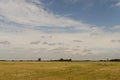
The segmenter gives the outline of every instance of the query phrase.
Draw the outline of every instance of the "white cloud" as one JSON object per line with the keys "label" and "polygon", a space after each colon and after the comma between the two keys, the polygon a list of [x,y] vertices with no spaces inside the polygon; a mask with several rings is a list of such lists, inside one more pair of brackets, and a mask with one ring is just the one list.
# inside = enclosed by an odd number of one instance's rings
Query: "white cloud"
{"label": "white cloud", "polygon": [[[42,52],[38,49],[41,48],[47,49],[44,51],[46,52],[48,51],[49,54],[49,50],[55,49],[60,47],[65,48],[69,48],[65,50],[58,50],[60,51],[64,51],[62,52],[66,53],[64,52],[69,53],[66,51],[70,51],[70,53],[75,53],[84,54],[86,53],[81,53],[81,51],[85,49],[102,48],[120,48],[120,45],[117,43],[112,43],[111,40],[120,40],[120,36],[119,33],[111,34],[107,33],[103,34],[102,33],[98,35],[90,35],[91,33],[87,32],[89,33],[80,33],[72,34],[68,33],[70,34],[63,33],[53,34],[43,33],[35,31],[29,31],[23,34],[16,34],[18,35],[14,34],[4,33],[0,33],[1,39],[0,37],[0,41],[6,41],[6,40],[10,42],[11,43],[10,47],[6,47],[7,48],[15,48],[28,49],[32,50],[30,49],[34,49],[36,50],[37,48],[37,51]],[[39,44],[35,45],[31,45],[31,42],[39,42]],[[74,42],[74,40],[79,40],[83,42],[78,43]],[[45,42],[47,42],[47,44],[42,44]],[[77,49],[76,51],[74,50]],[[2,44],[1,46],[3,46]],[[53,44],[55,45],[52,45]]]}
{"label": "white cloud", "polygon": [[[79,27],[84,27],[88,25],[86,24],[84,24],[82,23],[69,18],[63,17],[59,15],[57,15],[51,12],[46,11],[42,5],[42,3],[37,1],[38,0],[33,1],[35,0],[29,0],[29,2],[26,1],[28,0],[1,0],[0,3],[0,15],[4,16],[4,18],[10,21],[16,22],[16,23],[28,25],[35,26],[54,26],[65,27],[69,26],[72,27],[70,26]],[[39,3],[39,6],[38,6],[34,3]]]}
{"label": "white cloud", "polygon": [[120,29],[120,25],[115,25],[117,26],[113,26],[114,29]]}
{"label": "white cloud", "polygon": [[115,6],[120,7],[120,1],[116,3]]}
{"label": "white cloud", "polygon": [[[120,43],[115,42],[111,42],[111,40],[120,40],[120,36],[119,33],[106,33],[104,34],[99,32],[99,34],[95,35],[91,34],[91,32],[83,33],[74,33],[76,34],[68,33],[59,33],[53,34],[43,33],[31,30],[29,30],[23,33],[17,34],[8,33],[4,32],[0,32],[0,42],[5,41],[9,41],[10,45],[6,45],[2,44],[2,46],[0,43],[0,49],[2,49],[2,53],[4,50],[7,57],[7,54],[11,54],[13,58],[17,58],[13,55],[19,56],[19,55],[24,57],[21,59],[25,59],[25,55],[29,55],[30,59],[32,55],[33,56],[36,56],[36,58],[38,58],[37,56],[39,56],[44,55],[43,57],[47,56],[49,58],[51,56],[60,55],[56,57],[59,57],[65,55],[91,55],[89,54],[96,55],[101,55],[106,53],[110,55],[112,54],[110,53],[118,53],[119,51],[120,50],[115,51],[115,49],[120,49]],[[35,45],[31,44],[31,42],[39,42],[39,44]],[[83,42],[74,42],[74,40],[78,40]],[[10,58],[12,57],[10,56],[9,56]],[[46,41],[46,45],[45,43]],[[1,54],[3,55],[5,54]],[[87,50],[89,51],[86,51]]]}
{"label": "white cloud", "polygon": [[[85,24],[81,22],[68,18],[57,15],[51,12],[46,11],[42,5],[45,5],[43,4],[37,0],[0,0],[0,20],[3,20],[1,21],[0,22],[0,42],[3,43],[10,43],[10,45],[8,45],[0,44],[0,50],[2,49],[3,52],[6,51],[5,53],[15,53],[13,54],[22,53],[20,54],[24,57],[25,54],[29,55],[30,54],[32,56],[36,54],[41,54],[41,55],[45,54],[48,55],[53,53],[54,54],[60,53],[63,54],[75,54],[86,55],[90,53],[100,54],[104,53],[104,50],[96,50],[96,48],[111,49],[113,49],[120,48],[120,44],[111,42],[111,40],[120,40],[120,33],[118,32],[114,33],[105,31],[104,28],[96,27],[91,27],[91,25]],[[43,33],[42,31],[33,29],[34,26],[39,26],[58,27],[71,27],[71,26],[75,27],[76,30],[80,29],[84,30],[84,29],[88,31],[84,32],[74,33]],[[120,28],[119,26],[115,26],[114,28],[118,29]],[[39,6],[35,5],[36,2],[37,4],[38,2]],[[108,51],[107,53],[111,52],[112,51]],[[33,1],[36,1],[34,4]],[[25,25],[20,25],[20,24],[24,24]],[[33,45],[33,44],[37,44],[38,45]],[[30,2],[25,2],[28,1]],[[77,41],[79,42],[74,42]],[[25,53],[28,52],[30,53]],[[31,27],[32,25],[32,29]]]}

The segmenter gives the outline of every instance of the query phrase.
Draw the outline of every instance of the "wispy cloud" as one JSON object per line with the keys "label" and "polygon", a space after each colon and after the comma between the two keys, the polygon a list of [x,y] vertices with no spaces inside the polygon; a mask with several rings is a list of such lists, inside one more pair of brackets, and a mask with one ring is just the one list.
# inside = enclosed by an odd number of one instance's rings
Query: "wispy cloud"
{"label": "wispy cloud", "polygon": [[1,41],[0,44],[5,45],[10,45],[10,42],[8,41]]}
{"label": "wispy cloud", "polygon": [[32,45],[37,45],[41,42],[39,41],[34,41],[29,43]]}
{"label": "wispy cloud", "polygon": [[120,7],[120,1],[118,1],[114,6]]}
{"label": "wispy cloud", "polygon": [[[44,8],[44,4],[39,0],[0,0],[0,49],[2,49],[7,52],[4,53],[13,53],[17,55],[19,55],[15,53],[21,53],[21,55],[29,55],[29,53],[32,57],[33,55],[38,57],[38,55],[47,55],[51,56],[54,54],[62,53],[58,55],[60,56],[62,54],[67,55],[71,55],[75,54],[86,55],[91,53],[96,54],[109,53],[113,51],[106,51],[102,49],[108,49],[119,48],[120,50],[120,44],[111,42],[111,40],[120,40],[120,33],[118,32],[113,33],[112,31],[107,32],[104,28],[96,26],[93,26],[74,19],[55,14],[49,11],[48,11]],[[118,26],[115,26],[111,29],[119,29],[119,24]],[[9,45],[9,47],[7,46],[2,46],[5,45]],[[119,41],[114,41],[117,42]]]}
{"label": "wispy cloud", "polygon": [[[52,26],[65,27],[69,26],[68,27],[74,26],[75,27],[84,27],[87,25],[85,24],[84,24],[75,20],[65,17],[63,17],[59,15],[57,15],[51,12],[45,10],[44,7],[43,7],[41,2],[36,0],[35,1],[31,0],[30,1],[26,0],[4,0],[4,1],[2,0],[0,3],[0,13],[1,11],[0,15],[4,17],[5,21],[6,20],[20,24],[22,24],[30,26]],[[39,7],[38,5],[39,3]]]}

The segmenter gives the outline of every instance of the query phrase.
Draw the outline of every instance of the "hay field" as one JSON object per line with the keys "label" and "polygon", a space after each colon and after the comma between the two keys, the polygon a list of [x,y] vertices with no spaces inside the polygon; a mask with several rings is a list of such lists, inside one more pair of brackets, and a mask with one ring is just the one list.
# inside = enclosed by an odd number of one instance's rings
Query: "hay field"
{"label": "hay field", "polygon": [[120,63],[118,62],[0,62],[0,80],[120,80]]}

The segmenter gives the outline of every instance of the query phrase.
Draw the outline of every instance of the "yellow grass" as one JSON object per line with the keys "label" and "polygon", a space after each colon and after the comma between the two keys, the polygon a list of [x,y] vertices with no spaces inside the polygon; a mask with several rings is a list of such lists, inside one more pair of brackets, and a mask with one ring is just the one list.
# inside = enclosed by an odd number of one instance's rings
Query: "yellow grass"
{"label": "yellow grass", "polygon": [[0,62],[0,80],[120,80],[120,63],[118,62]]}

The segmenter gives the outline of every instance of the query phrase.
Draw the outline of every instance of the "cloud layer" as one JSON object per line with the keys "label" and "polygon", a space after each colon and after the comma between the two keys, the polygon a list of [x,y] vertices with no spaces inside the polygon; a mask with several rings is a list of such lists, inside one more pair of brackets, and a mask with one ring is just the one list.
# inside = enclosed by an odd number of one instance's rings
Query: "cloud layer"
{"label": "cloud layer", "polygon": [[4,19],[5,20],[12,22],[19,23],[17,24],[22,24],[28,26],[52,26],[52,27],[54,26],[59,27],[57,26],[62,27],[72,27],[70,26],[79,27],[77,26],[82,27],[86,25],[80,22],[76,21],[75,20],[60,16],[61,15],[57,15],[51,12],[46,11],[42,5],[42,3],[38,0],[32,1],[34,0],[28,0],[30,1],[26,0],[1,0],[0,5],[0,17]]}
{"label": "cloud layer", "polygon": [[[107,31],[102,27],[93,26],[88,24],[83,23],[80,21],[75,20],[70,18],[55,14],[51,12],[46,10],[44,7],[44,5],[41,1],[37,0],[0,0],[0,52],[1,58],[6,59],[12,59],[12,58],[16,59],[37,58],[38,56],[42,56],[43,57],[48,56],[45,58],[57,58],[61,57],[65,55],[65,57],[70,57],[78,59],[82,57],[79,57],[82,56],[86,58],[85,55],[92,58],[99,55],[103,58],[104,54],[106,57],[110,55],[115,57],[112,53],[119,54],[120,44],[119,42],[120,38],[119,32],[113,32],[112,30],[120,28],[117,26],[111,28],[110,27],[111,31]],[[76,32],[78,33],[73,33]],[[79,54],[80,56],[78,57]]]}

